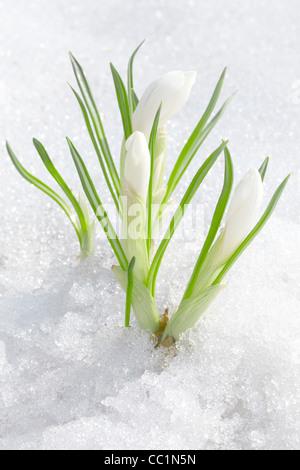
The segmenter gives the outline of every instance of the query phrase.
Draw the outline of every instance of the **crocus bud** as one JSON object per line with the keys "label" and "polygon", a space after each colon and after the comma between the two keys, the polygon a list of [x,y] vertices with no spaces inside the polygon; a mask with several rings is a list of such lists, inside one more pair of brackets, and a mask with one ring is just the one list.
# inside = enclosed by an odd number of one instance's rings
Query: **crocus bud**
{"label": "crocus bud", "polygon": [[221,239],[220,250],[218,258],[224,260],[233,253],[248,234],[253,227],[258,218],[258,217],[263,195],[263,186],[261,177],[257,169],[251,168],[245,175],[239,183],[236,188],[228,210],[225,222],[225,228]]}
{"label": "crocus bud", "polygon": [[127,152],[125,162],[125,171],[124,173],[125,179],[130,188],[146,201],[148,192],[150,173],[150,154],[147,142],[145,136],[142,132],[136,131],[126,140],[125,147]]}
{"label": "crocus bud", "polygon": [[162,103],[161,115],[160,116],[159,127],[164,126],[171,117],[174,114],[186,103],[190,95],[191,90],[196,78],[196,72],[171,71],[153,82],[149,85],[142,96],[136,109],[132,116],[132,125],[134,131],[138,130],[144,133],[147,139],[149,139],[155,116],[160,105]]}

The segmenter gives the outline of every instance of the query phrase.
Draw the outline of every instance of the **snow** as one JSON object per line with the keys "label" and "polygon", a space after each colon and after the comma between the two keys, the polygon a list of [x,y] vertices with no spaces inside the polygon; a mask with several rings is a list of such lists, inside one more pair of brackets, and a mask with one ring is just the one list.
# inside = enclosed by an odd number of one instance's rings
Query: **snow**
{"label": "snow", "polygon": [[[0,0],[0,105],[0,214],[0,449],[299,449],[300,326],[299,322],[300,218],[298,139],[300,94],[299,31],[299,2],[295,0],[197,0],[130,0],[126,1],[72,0]],[[6,137],[26,168],[54,187],[33,147],[31,137],[40,138],[75,193],[79,191],[79,182],[64,139],[67,134],[75,143],[86,160],[104,200],[111,203],[77,105],[65,81],[75,84],[68,56],[70,49],[86,70],[101,112],[113,154],[118,156],[121,142],[121,125],[109,68],[110,60],[124,77],[129,55],[145,37],[146,41],[135,62],[135,82],[139,95],[151,80],[172,69],[197,70],[198,76],[189,103],[169,124],[169,155],[167,171],[199,118],[225,65],[229,70],[220,102],[239,89],[228,110],[189,169],[185,181],[175,193],[178,201],[202,158],[216,147],[222,138],[228,138],[235,165],[236,182],[251,166],[259,167],[266,156],[271,156],[265,183],[265,204],[282,179],[291,171],[292,176],[276,211],[259,236],[227,276],[228,286],[193,329],[183,335],[172,352],[154,348],[154,339],[138,328],[134,320],[130,329],[124,329],[124,296],[109,268],[115,261],[98,223],[96,233],[95,256],[79,264],[78,245],[73,228],[59,208],[17,174],[6,153],[4,144]],[[187,214],[185,242],[178,236],[169,246],[158,281],[157,301],[160,313],[168,306],[173,312],[179,302],[204,236],[199,228],[190,229],[193,214],[192,209]],[[204,210],[204,223],[206,229],[218,194],[223,170],[221,160],[206,180],[196,200]]]}

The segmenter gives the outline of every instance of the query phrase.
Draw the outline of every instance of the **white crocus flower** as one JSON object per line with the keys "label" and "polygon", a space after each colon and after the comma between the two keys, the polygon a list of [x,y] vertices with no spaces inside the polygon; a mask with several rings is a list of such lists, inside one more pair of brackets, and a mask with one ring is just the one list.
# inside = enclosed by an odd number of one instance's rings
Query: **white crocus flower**
{"label": "white crocus flower", "polygon": [[261,204],[263,195],[263,186],[260,174],[255,168],[251,168],[237,185],[228,209],[227,215],[225,221],[225,227],[211,249],[204,262],[190,296],[199,295],[204,289],[208,288],[221,271],[225,263],[238,247],[249,233],[254,226],[258,219]]}
{"label": "white crocus flower", "polygon": [[226,218],[224,231],[221,237],[220,250],[218,254],[218,259],[226,260],[231,255],[249,233],[257,221],[263,196],[263,186],[261,176],[257,169],[251,167],[236,187],[233,197],[229,206]]}
{"label": "white crocus flower", "polygon": [[132,260],[132,256],[136,258],[134,273],[135,278],[144,283],[146,282],[149,269],[149,260],[146,241],[146,205],[148,192],[150,173],[150,162],[151,158],[147,142],[144,134],[136,130],[127,140],[125,143],[126,156],[125,161],[123,187],[123,197],[124,195],[122,211],[123,213],[122,233],[124,249],[128,260]]}
{"label": "white crocus flower", "polygon": [[126,153],[125,166],[125,173],[124,171],[125,180],[131,190],[134,190],[146,203],[150,174],[150,154],[147,142],[145,136],[142,132],[136,131],[128,138],[125,144]]}
{"label": "white crocus flower", "polygon": [[162,107],[159,124],[159,128],[164,126],[167,122],[187,101],[190,95],[191,90],[196,78],[196,72],[192,71],[187,72],[177,71],[172,71],[165,74],[160,78],[151,83],[147,88],[143,94],[135,111],[132,116],[132,126],[134,131],[140,131],[144,133],[147,139],[149,139],[155,116],[160,105],[162,102]]}

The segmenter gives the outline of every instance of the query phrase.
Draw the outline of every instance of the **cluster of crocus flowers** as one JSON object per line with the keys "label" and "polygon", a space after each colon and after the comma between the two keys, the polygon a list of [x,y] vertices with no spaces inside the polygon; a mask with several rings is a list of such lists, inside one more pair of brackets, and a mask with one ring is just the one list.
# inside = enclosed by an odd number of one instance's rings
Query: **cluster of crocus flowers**
{"label": "cluster of crocus flowers", "polygon": [[[275,192],[264,212],[260,214],[263,195],[263,183],[269,159],[265,160],[259,169],[251,168],[237,186],[230,202],[230,197],[233,184],[233,165],[227,141],[222,141],[200,165],[177,207],[173,199],[173,194],[194,157],[207,137],[223,115],[231,99],[227,99],[215,115],[211,117],[219,98],[225,77],[226,69],[221,74],[207,107],[184,145],[167,179],[165,173],[167,154],[167,122],[188,102],[196,77],[196,72],[171,71],[165,74],[147,87],[139,100],[133,86],[133,62],[140,45],[129,59],[126,87],[121,77],[111,63],[111,70],[122,121],[124,135],[121,148],[120,167],[118,171],[110,150],[103,124],[84,71],[76,59],[70,55],[80,94],[72,89],[79,105],[105,180],[111,196],[122,222],[122,234],[118,235],[82,157],[68,137],[67,141],[85,196],[81,192],[78,201],[74,196],[54,166],[42,144],[34,140],[38,152],[49,171],[70,201],[73,209],[51,189],[24,169],[8,145],[7,149],[16,167],[23,177],[54,199],[64,210],[73,224],[79,239],[82,259],[93,253],[94,224],[90,219],[86,203],[87,199],[109,242],[119,264],[112,267],[115,276],[126,293],[125,326],[129,326],[131,307],[141,328],[156,334],[160,345],[168,346],[178,339],[182,332],[193,326],[226,284],[224,279],[230,268],[259,232],[272,213],[288,180],[288,175]],[[171,240],[191,201],[215,163],[224,154],[224,181],[206,238],[179,306],[170,318],[159,314],[155,298],[156,280],[165,253]],[[155,244],[156,233],[166,213],[175,207],[174,212],[163,237]]]}

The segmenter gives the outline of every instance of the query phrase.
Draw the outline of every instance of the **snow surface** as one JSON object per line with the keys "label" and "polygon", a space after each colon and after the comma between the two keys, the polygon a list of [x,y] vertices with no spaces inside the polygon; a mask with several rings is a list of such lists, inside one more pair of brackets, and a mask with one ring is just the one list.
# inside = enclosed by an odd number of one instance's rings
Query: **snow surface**
{"label": "snow surface", "polygon": [[[298,0],[138,0],[4,0],[0,0],[0,158],[0,236],[0,449],[299,449],[300,324],[299,266],[300,212],[299,184],[300,40]],[[79,191],[79,182],[64,139],[66,135],[72,138],[84,156],[105,201],[109,200],[80,112],[66,82],[75,83],[68,57],[70,49],[85,67],[101,111],[109,141],[116,159],[120,150],[121,126],[109,69],[110,60],[124,76],[129,56],[143,38],[147,39],[135,63],[135,83],[139,94],[151,80],[172,69],[197,70],[198,76],[189,103],[170,123],[168,170],[204,108],[224,65],[229,66],[222,99],[239,90],[225,116],[204,145],[176,194],[178,200],[202,159],[217,146],[221,138],[229,138],[237,180],[251,166],[258,167],[268,154],[271,159],[266,181],[265,203],[286,173],[293,172],[292,177],[272,219],[228,275],[229,285],[193,329],[182,336],[173,353],[154,348],[153,338],[138,329],[134,321],[131,330],[123,327],[124,297],[110,270],[115,258],[97,226],[95,256],[79,265],[77,240],[69,221],[58,207],[16,173],[5,151],[4,143],[7,138],[25,166],[53,186],[31,143],[33,135],[40,139],[75,192]],[[158,281],[158,304],[160,312],[167,306],[175,310],[203,239],[203,230],[187,231],[185,244],[179,238],[170,244]],[[196,201],[204,207],[206,229],[219,191],[223,168],[221,159],[206,181]],[[191,210],[186,219],[192,221]]]}

